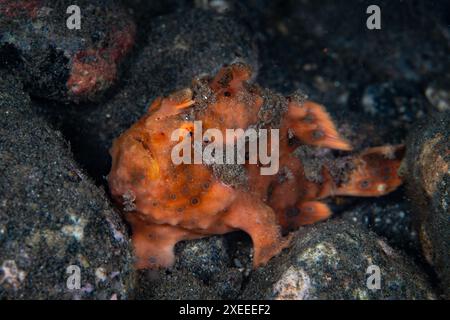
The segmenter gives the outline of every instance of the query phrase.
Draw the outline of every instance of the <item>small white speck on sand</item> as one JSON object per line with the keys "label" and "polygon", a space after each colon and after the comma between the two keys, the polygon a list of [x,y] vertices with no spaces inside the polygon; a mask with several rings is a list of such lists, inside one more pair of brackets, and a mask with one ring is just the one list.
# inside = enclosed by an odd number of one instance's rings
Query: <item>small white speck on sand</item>
{"label": "small white speck on sand", "polygon": [[15,261],[13,260],[5,260],[0,268],[2,272],[2,276],[0,276],[0,285],[4,284],[5,283],[11,285],[16,291],[19,287],[21,282],[23,282],[26,276],[26,273],[18,268]]}

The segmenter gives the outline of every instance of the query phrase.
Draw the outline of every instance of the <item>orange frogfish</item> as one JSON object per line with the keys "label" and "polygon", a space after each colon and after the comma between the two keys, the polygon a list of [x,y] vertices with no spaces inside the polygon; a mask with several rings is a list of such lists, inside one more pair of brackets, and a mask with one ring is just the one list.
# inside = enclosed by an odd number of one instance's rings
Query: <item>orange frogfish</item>
{"label": "orange frogfish", "polygon": [[[194,80],[191,87],[155,100],[142,118],[115,140],[111,149],[112,165],[108,178],[111,195],[124,209],[126,219],[132,227],[132,239],[137,257],[136,268],[169,268],[174,262],[174,247],[177,242],[241,230],[250,235],[253,245],[253,267],[262,265],[289,245],[292,231],[301,226],[327,219],[332,211],[322,199],[332,196],[379,196],[391,192],[402,183],[397,173],[404,151],[401,145],[370,148],[360,153],[329,157],[333,148],[343,153],[352,150],[350,143],[340,136],[330,116],[322,106],[306,99],[298,93],[285,97],[251,83],[251,69],[243,63],[234,63],[221,69],[214,78],[205,77]],[[266,146],[259,145],[258,150],[265,150],[278,165],[270,174],[262,174],[262,169],[271,165],[265,160],[250,154],[247,147],[254,141],[244,136],[244,157],[229,156],[225,161],[219,148],[212,152],[215,161],[194,161],[195,154],[214,143],[233,154],[240,154],[235,146],[241,132],[250,128],[256,130],[278,131],[278,135],[270,135]],[[174,154],[186,156],[191,162],[174,161]],[[202,135],[209,129],[214,129],[215,136]],[[229,129],[243,129],[235,132],[229,135]],[[189,148],[178,150],[180,143]],[[256,140],[262,137],[258,132]]]}

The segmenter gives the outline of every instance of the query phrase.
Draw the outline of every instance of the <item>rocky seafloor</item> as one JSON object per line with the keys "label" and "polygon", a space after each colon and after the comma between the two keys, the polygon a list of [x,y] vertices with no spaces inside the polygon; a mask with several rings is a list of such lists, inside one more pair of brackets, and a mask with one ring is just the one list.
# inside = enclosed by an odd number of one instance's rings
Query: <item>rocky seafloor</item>
{"label": "rocky seafloor", "polygon": [[[113,1],[36,0],[14,1],[2,0],[0,4],[0,299],[450,299],[450,152],[450,4],[446,1],[282,1],[274,0],[229,1],[225,0]],[[106,179],[111,163],[108,151],[114,138],[144,114],[153,99],[189,85],[194,77],[204,74],[214,74],[221,66],[237,60],[245,61],[253,67],[256,82],[284,94],[300,89],[313,100],[325,105],[337,123],[339,131],[352,142],[356,150],[389,143],[405,143],[407,152],[400,171],[405,183],[399,190],[381,198],[336,198],[329,201],[335,215],[327,221],[296,231],[291,247],[259,269],[253,271],[251,240],[246,234],[239,232],[176,244],[176,264],[168,270],[134,271],[129,227],[109,197]],[[78,4],[83,14],[81,30],[66,29],[66,7]],[[368,30],[366,9],[372,3],[381,7],[382,30]],[[68,266],[78,266],[81,277],[80,289],[70,288]],[[373,266],[379,269],[381,282],[378,288],[367,286]]]}

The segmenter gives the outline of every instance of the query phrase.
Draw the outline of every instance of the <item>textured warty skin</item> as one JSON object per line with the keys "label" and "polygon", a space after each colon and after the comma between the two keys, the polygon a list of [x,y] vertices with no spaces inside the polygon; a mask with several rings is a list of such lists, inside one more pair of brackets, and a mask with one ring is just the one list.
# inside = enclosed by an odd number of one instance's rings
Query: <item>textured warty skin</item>
{"label": "textured warty skin", "polygon": [[[349,170],[337,178],[332,166],[321,165],[313,178],[303,163],[305,155],[299,157],[298,147],[309,146],[315,149],[327,148],[351,152],[350,142],[340,136],[331,118],[321,105],[305,100],[298,94],[284,97],[250,83],[251,69],[243,63],[236,63],[222,68],[215,77],[195,80],[190,88],[179,91],[165,98],[157,98],[143,117],[113,142],[111,150],[112,166],[108,179],[112,196],[123,207],[127,221],[131,224],[133,241],[137,258],[136,268],[162,268],[171,266],[174,262],[174,245],[179,241],[242,230],[250,235],[254,247],[253,260],[254,268],[264,264],[289,244],[291,231],[303,225],[327,219],[332,211],[320,199],[337,195],[366,196],[379,196],[390,192],[402,184],[397,172],[403,153],[403,146],[385,146],[373,148],[349,157]],[[261,175],[261,163],[236,165],[186,164],[174,164],[171,157],[172,150],[178,142],[171,139],[172,133],[179,128],[187,129],[191,135],[195,134],[194,121],[202,121],[202,131],[212,128],[220,130],[226,138],[225,129],[250,128],[279,129],[279,171],[273,175]],[[234,137],[223,140],[225,145],[235,143]]]}

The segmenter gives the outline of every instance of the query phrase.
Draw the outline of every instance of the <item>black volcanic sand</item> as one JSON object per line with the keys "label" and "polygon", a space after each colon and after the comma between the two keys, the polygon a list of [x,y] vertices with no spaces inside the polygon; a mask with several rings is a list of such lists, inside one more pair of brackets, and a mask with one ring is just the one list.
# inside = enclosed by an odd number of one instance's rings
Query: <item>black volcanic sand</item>
{"label": "black volcanic sand", "polygon": [[[10,95],[1,105],[14,117],[1,119],[9,151],[0,155],[0,168],[9,174],[0,176],[1,195],[0,209],[0,298],[31,297],[171,299],[261,298],[308,299],[430,299],[444,297],[448,284],[448,238],[448,173],[437,180],[430,179],[436,166],[447,162],[444,142],[438,142],[434,152],[420,159],[424,147],[437,131],[448,139],[448,125],[438,114],[450,110],[450,80],[447,74],[450,67],[450,5],[444,1],[378,1],[382,11],[382,30],[369,31],[365,26],[368,2],[250,0],[244,3],[236,1],[215,1],[210,5],[201,1],[133,1],[122,1],[126,11],[136,24],[136,43],[132,52],[124,60],[124,69],[115,85],[104,93],[100,102],[74,104],[49,101],[26,84],[24,94],[13,77],[3,78],[2,90]],[[108,151],[114,139],[141,116],[156,97],[190,85],[193,78],[206,74],[213,74],[223,65],[237,60],[247,61],[255,71],[254,80],[264,87],[285,95],[301,90],[313,100],[325,105],[334,119],[341,134],[351,141],[356,152],[370,146],[408,142],[410,149],[403,170],[408,185],[383,198],[339,198],[326,200],[336,215],[329,221],[301,229],[294,237],[294,245],[261,269],[251,270],[252,253],[250,237],[240,232],[176,244],[176,265],[167,270],[131,272],[132,257],[126,227],[104,193],[110,162]],[[76,293],[64,291],[64,267],[68,262],[81,265],[89,273],[88,290]],[[54,279],[57,272],[61,280],[56,287],[37,292],[32,281],[43,283],[35,265],[22,256],[23,247],[43,261],[57,261],[46,269],[42,277]],[[381,267],[382,290],[369,290],[366,285],[366,269],[371,263]],[[417,197],[413,190],[424,190],[434,180],[436,193],[426,198]],[[124,242],[117,243],[111,232],[109,221],[115,221],[113,229],[123,234]],[[81,229],[75,221],[85,221],[82,242],[72,236]],[[18,233],[6,234],[4,220],[9,222]],[[17,276],[4,281],[5,267]],[[30,177],[24,168],[15,169],[14,163],[36,173]],[[346,152],[331,152],[328,157],[345,156]],[[43,241],[51,249],[35,250]],[[0,68],[5,68],[4,55],[0,55]],[[24,143],[12,143],[21,137],[26,137]],[[16,220],[17,208],[25,208]],[[440,157],[445,160],[435,163],[429,161]],[[53,239],[63,244],[51,246]],[[108,271],[94,273],[100,267]],[[121,285],[111,285],[117,279]],[[11,97],[11,90],[19,93]]]}

